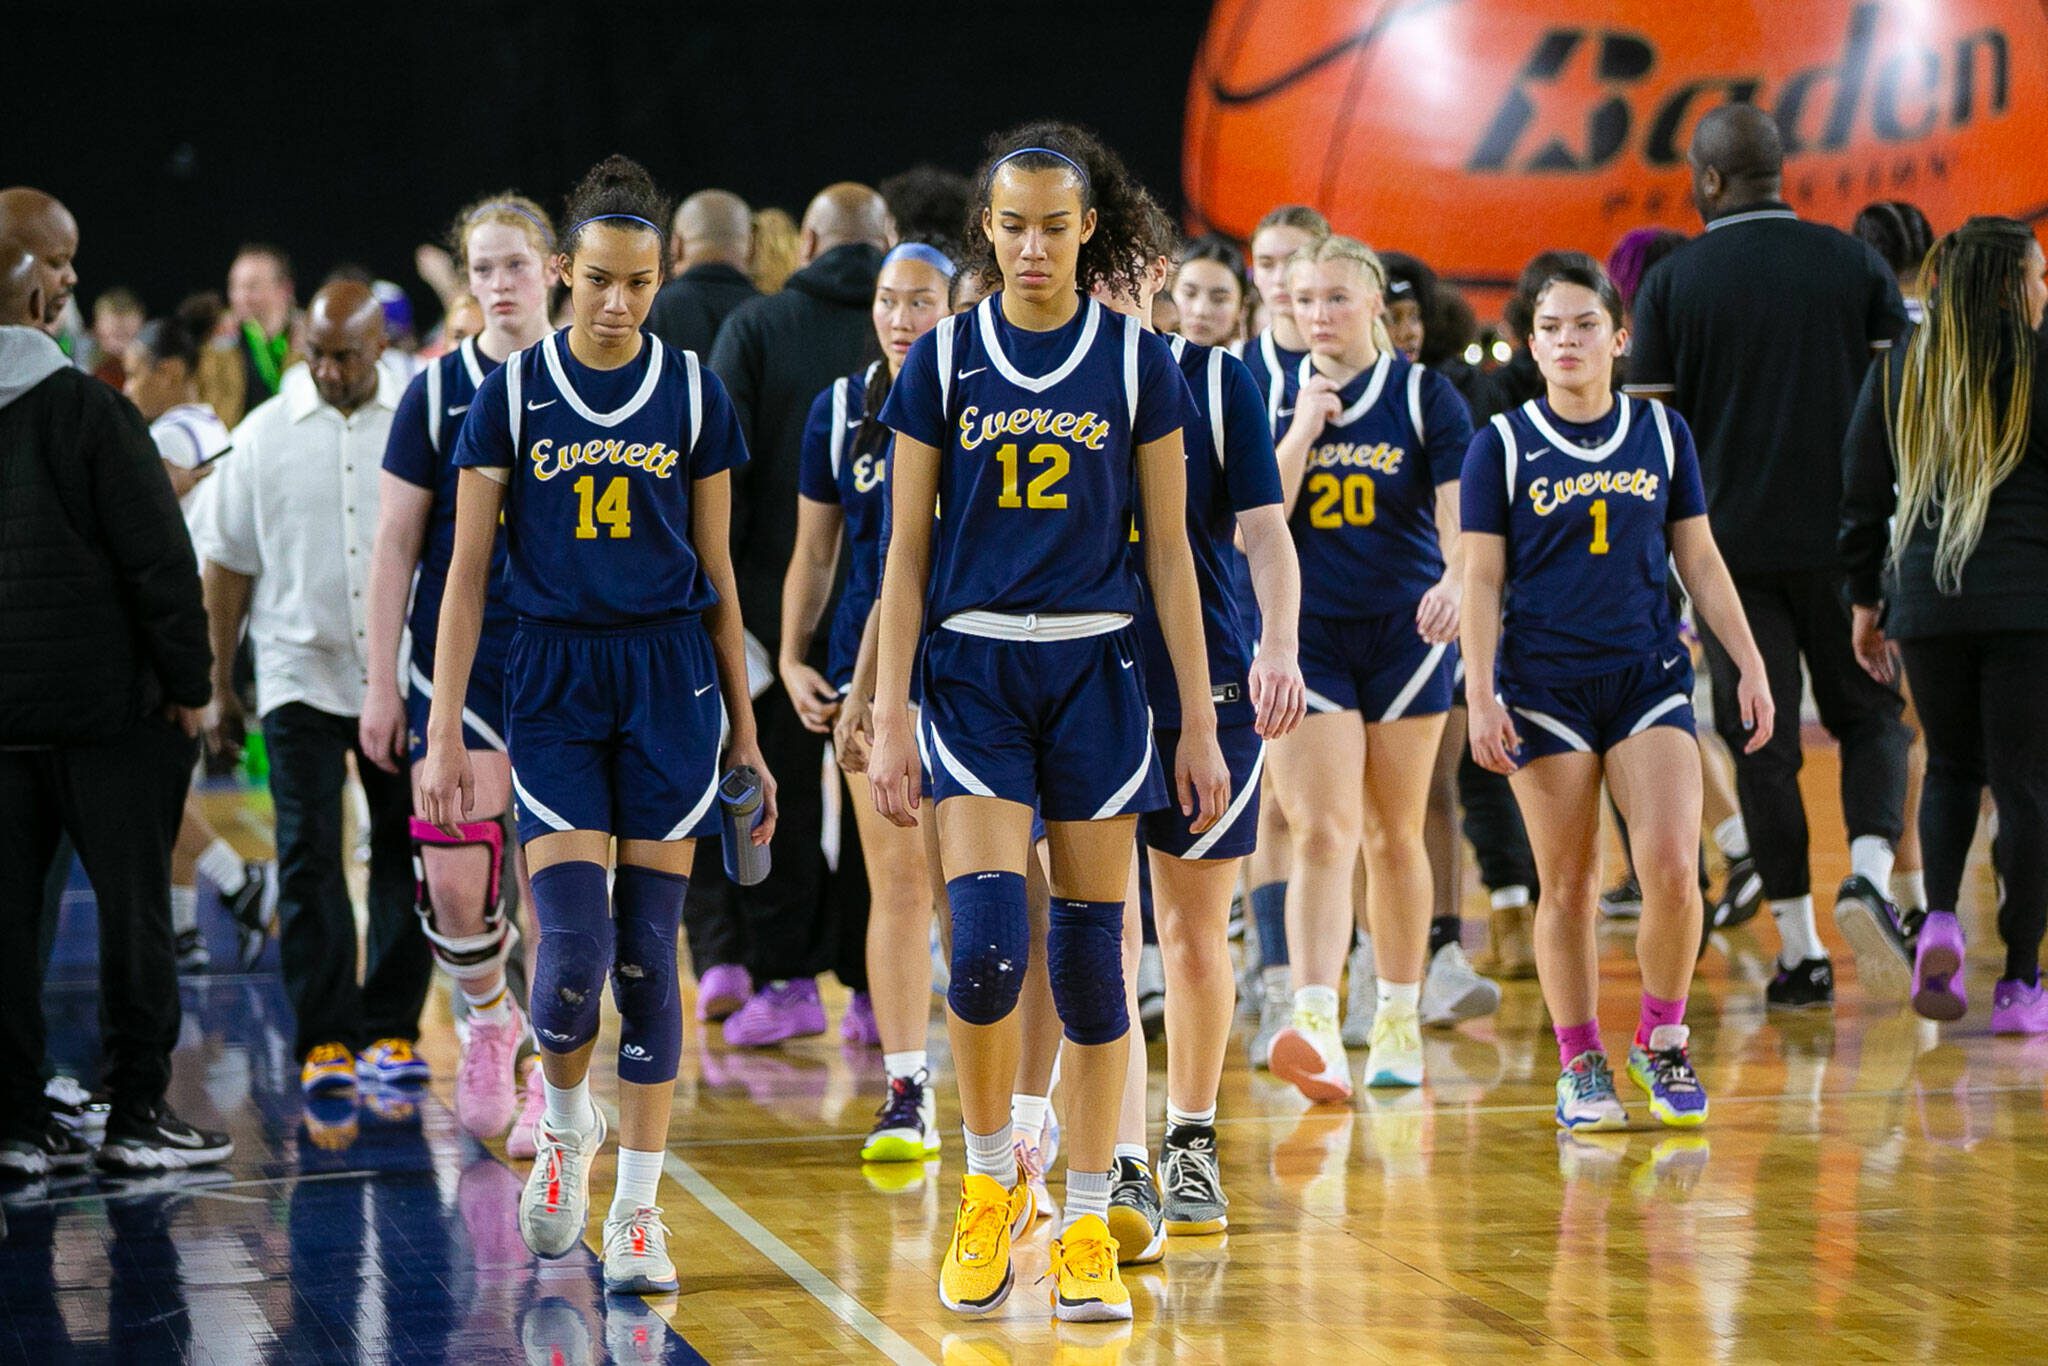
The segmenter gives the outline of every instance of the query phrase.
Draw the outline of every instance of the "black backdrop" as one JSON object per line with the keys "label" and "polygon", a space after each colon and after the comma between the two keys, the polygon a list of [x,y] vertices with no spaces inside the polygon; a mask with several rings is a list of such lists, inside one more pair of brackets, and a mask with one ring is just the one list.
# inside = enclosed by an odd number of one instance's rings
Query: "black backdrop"
{"label": "black backdrop", "polygon": [[28,183],[58,193],[81,220],[81,303],[117,282],[136,288],[155,312],[195,287],[222,288],[231,252],[242,239],[274,239],[295,256],[302,293],[338,261],[356,261],[424,296],[410,265],[413,245],[438,236],[461,203],[479,193],[515,186],[554,208],[583,169],[615,149],[643,160],[672,194],[715,185],[798,214],[813,191],[836,178],[876,180],[923,159],[969,171],[986,134],[1005,123],[1048,114],[1096,126],[1172,209],[1179,209],[1179,142],[1188,76],[1208,7],[1205,0],[1035,0],[1031,3],[828,4],[805,0],[681,0],[662,7],[565,0],[552,4],[167,3],[109,6],[29,0],[0,21],[11,60],[0,82],[0,185]]}

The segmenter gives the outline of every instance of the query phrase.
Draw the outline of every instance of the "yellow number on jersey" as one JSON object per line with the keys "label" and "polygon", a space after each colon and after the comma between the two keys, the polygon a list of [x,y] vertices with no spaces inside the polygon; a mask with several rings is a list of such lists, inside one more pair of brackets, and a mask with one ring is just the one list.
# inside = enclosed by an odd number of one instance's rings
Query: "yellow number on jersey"
{"label": "yellow number on jersey", "polygon": [[1603,498],[1594,501],[1589,507],[1594,526],[1594,537],[1590,546],[1590,554],[1603,555],[1609,553],[1610,547],[1607,537],[1607,501]]}
{"label": "yellow number on jersey", "polygon": [[575,481],[574,489],[578,497],[579,513],[575,536],[579,539],[595,539],[598,535],[596,520],[605,523],[613,539],[627,538],[631,535],[627,476],[618,476],[609,482],[602,495],[594,497],[595,476],[585,475]]}
{"label": "yellow number on jersey", "polygon": [[1070,456],[1065,447],[1052,443],[1043,443],[1033,446],[1026,457],[1031,465],[1047,467],[1032,478],[1023,496],[1018,493],[1020,467],[1018,445],[1006,442],[995,454],[1002,468],[1003,482],[997,505],[1002,508],[1063,509],[1067,507],[1067,494],[1050,491],[1070,472]]}
{"label": "yellow number on jersey", "polygon": [[1319,529],[1332,529],[1347,525],[1360,527],[1370,525],[1375,518],[1374,485],[1369,475],[1354,472],[1341,478],[1330,472],[1317,472],[1309,477],[1306,489],[1312,500],[1309,512],[1310,525]]}

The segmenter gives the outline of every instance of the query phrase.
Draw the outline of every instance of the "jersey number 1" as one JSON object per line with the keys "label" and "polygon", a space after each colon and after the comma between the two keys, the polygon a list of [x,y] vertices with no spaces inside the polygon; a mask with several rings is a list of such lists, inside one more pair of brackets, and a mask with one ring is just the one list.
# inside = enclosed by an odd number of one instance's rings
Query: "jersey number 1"
{"label": "jersey number 1", "polygon": [[1610,547],[1607,535],[1608,507],[1605,498],[1593,501],[1589,509],[1594,526],[1594,536],[1588,552],[1595,555],[1603,555],[1609,552]]}
{"label": "jersey number 1", "polygon": [[595,521],[604,521],[613,539],[630,537],[630,511],[628,503],[628,481],[626,476],[617,476],[608,483],[602,495],[595,495],[595,476],[585,475],[575,480],[574,489],[578,498],[578,519],[575,535],[577,539],[595,539],[599,535]]}

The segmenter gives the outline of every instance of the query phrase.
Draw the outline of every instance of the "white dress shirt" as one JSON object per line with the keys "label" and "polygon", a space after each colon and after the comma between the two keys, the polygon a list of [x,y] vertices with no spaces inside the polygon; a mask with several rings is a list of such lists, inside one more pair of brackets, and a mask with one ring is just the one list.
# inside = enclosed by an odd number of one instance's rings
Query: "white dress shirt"
{"label": "white dress shirt", "polygon": [[258,715],[292,701],[335,715],[360,715],[366,682],[366,594],[378,512],[379,480],[387,436],[403,387],[393,370],[380,366],[376,396],[347,417],[321,400],[304,364],[287,371],[277,395],[254,409],[233,432],[233,449],[203,487],[209,492],[192,532],[201,557],[253,579],[248,630],[254,651]]}

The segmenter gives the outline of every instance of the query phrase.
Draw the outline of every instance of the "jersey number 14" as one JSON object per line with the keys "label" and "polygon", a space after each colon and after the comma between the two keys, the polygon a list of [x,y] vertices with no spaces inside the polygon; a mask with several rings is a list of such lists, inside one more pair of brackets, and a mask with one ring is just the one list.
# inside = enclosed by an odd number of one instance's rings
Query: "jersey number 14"
{"label": "jersey number 14", "polygon": [[595,493],[595,476],[585,475],[577,479],[573,487],[578,499],[578,518],[575,535],[579,539],[596,539],[599,534],[596,522],[604,522],[612,538],[628,538],[631,533],[631,519],[628,498],[628,480],[626,476],[615,476],[606,486],[602,494]]}

